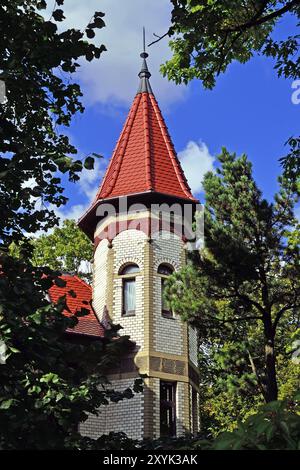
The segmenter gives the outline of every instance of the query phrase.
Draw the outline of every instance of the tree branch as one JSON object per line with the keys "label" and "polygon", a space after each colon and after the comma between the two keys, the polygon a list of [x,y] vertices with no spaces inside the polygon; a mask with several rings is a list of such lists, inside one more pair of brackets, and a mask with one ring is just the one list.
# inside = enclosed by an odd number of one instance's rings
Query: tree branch
{"label": "tree branch", "polygon": [[227,41],[228,33],[230,32],[226,31],[226,35],[222,45],[221,48],[221,61],[217,71],[217,75],[220,75],[222,66],[228,54],[237,40],[239,39],[243,32],[243,31],[238,32],[234,39],[232,41],[229,48],[223,53]]}
{"label": "tree branch", "polygon": [[295,6],[300,5],[300,0],[293,0],[289,2],[284,6],[284,7],[260,18],[259,17],[266,5],[249,21],[241,25],[231,28],[224,29],[223,31],[230,32],[244,31],[254,26],[258,26],[271,20],[277,17],[281,16],[285,13],[289,11]]}
{"label": "tree branch", "polygon": [[251,351],[247,350],[250,363],[253,374],[255,375],[257,379],[258,385],[263,396],[265,399],[265,390],[262,383],[256,367],[250,352]]}
{"label": "tree branch", "polygon": [[300,306],[300,304],[297,305],[292,303],[287,305],[281,309],[279,311],[276,316],[273,325],[273,330],[275,335],[276,329],[281,318],[285,312],[293,308],[299,308]]}
{"label": "tree branch", "polygon": [[149,44],[148,43],[148,47],[149,47],[156,43],[160,41],[164,38],[169,35],[169,29],[166,33],[161,36],[159,36],[155,34],[153,35],[159,38],[155,40]]}
{"label": "tree branch", "polygon": [[250,298],[250,297],[244,294],[241,294],[239,293],[237,287],[236,290],[236,294],[240,299],[245,301],[253,305],[262,315],[263,317],[265,314],[265,309],[257,302],[251,299]]}
{"label": "tree branch", "polygon": [[211,316],[212,315],[207,315],[207,317],[213,321],[217,321],[223,324],[228,323],[232,323],[241,321],[252,320],[263,320],[263,317],[261,316],[249,316],[236,318],[228,319],[223,319]]}

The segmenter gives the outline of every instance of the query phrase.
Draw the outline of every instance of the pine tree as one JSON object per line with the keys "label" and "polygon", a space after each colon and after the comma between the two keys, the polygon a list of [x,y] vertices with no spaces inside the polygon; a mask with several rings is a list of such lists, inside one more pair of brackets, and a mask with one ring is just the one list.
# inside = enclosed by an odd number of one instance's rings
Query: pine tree
{"label": "pine tree", "polygon": [[[280,177],[280,189],[271,203],[264,199],[253,178],[251,165],[244,154],[239,158],[224,149],[218,158],[220,166],[215,173],[206,174],[203,185],[206,196],[205,221],[205,246],[202,250],[193,252],[189,263],[181,272],[174,275],[169,284],[168,297],[173,309],[198,328],[203,343],[220,339],[231,349],[229,356],[233,358],[238,346],[246,352],[248,364],[235,362],[240,373],[235,374],[235,380],[248,373],[250,383],[254,377],[265,402],[276,400],[278,395],[276,349],[280,343],[278,337],[281,326],[286,322],[294,326],[295,330],[299,327],[299,318],[296,314],[300,306],[300,260],[299,245],[296,241],[299,227],[293,213],[293,206],[297,199],[295,185]],[[256,329],[252,349],[251,342],[250,327]],[[227,368],[228,364],[223,364],[227,382],[231,378]]]}

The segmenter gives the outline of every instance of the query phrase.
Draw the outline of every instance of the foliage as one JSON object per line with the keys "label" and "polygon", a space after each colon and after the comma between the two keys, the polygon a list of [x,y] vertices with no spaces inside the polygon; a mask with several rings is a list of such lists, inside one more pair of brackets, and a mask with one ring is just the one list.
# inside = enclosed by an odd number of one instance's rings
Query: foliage
{"label": "foliage", "polygon": [[250,417],[243,423],[239,423],[238,428],[231,432],[222,433],[215,441],[212,446],[213,450],[300,450],[300,434],[299,393],[296,402],[297,407],[294,411],[289,410],[289,403],[285,401],[274,401],[266,405],[256,414]]}
{"label": "foliage", "polygon": [[224,373],[216,372],[228,391],[233,385],[242,393],[249,394],[254,385],[258,388],[265,401],[277,400],[278,392],[275,349],[282,346],[286,324],[293,330],[299,328],[300,285],[299,281],[300,259],[299,246],[292,241],[298,228],[293,212],[293,207],[297,197],[294,186],[281,177],[279,193],[275,195],[273,204],[264,200],[252,176],[251,165],[245,156],[238,158],[224,150],[218,158],[220,165],[216,173],[206,173],[203,186],[206,194],[205,223],[205,248],[192,253],[189,264],[170,278],[168,292],[169,301],[173,309],[198,328],[201,340],[211,353],[213,341],[220,341],[217,367],[223,369]]}
{"label": "foliage", "polygon": [[[173,6],[170,29],[163,37],[167,35],[171,38],[170,45],[174,55],[161,68],[163,75],[178,83],[187,83],[195,78],[200,79],[206,88],[213,88],[217,76],[227,70],[228,65],[235,61],[242,63],[249,61],[257,53],[274,59],[274,68],[279,76],[294,80],[300,78],[299,34],[297,30],[299,26],[300,10],[299,0],[239,0],[233,2],[229,0],[170,0]],[[300,137],[293,137],[288,140],[290,151],[288,155],[281,159],[286,176],[298,179],[300,171]],[[282,40],[277,40],[273,33],[278,23],[286,16],[291,16],[295,18],[296,24],[295,30]]]}
{"label": "foliage", "polygon": [[[76,317],[88,313],[84,308],[68,319],[63,315],[64,299],[53,305],[47,300],[47,292],[53,283],[61,286],[65,283],[49,268],[33,266],[31,262],[33,247],[27,234],[54,227],[58,220],[50,206],[58,207],[66,202],[61,183],[62,173],[72,181],[78,181],[81,167],[91,168],[94,160],[90,157],[83,162],[73,157],[77,152],[61,129],[70,125],[73,115],[84,110],[79,98],[82,94],[79,85],[72,81],[72,75],[79,67],[79,62],[84,58],[89,61],[100,57],[105,47],[92,45],[87,38],[93,38],[95,29],[104,27],[103,13],[97,11],[84,31],[57,27],[64,18],[62,7],[64,0],[57,0],[50,18],[46,19],[39,13],[46,8],[45,0],[2,0],[0,7],[0,24],[2,36],[0,47],[0,79],[5,82],[7,99],[0,107],[0,205],[1,211],[0,234],[0,339],[1,343],[0,378],[0,449],[33,448],[37,449],[80,448],[82,439],[78,432],[78,423],[85,420],[88,413],[96,413],[100,404],[132,397],[132,390],[117,393],[110,389],[105,376],[112,366],[131,346],[127,337],[111,340],[118,334],[114,327],[104,340],[76,342],[65,335],[66,328],[76,325]],[[11,256],[9,249],[14,242],[19,257]]]}
{"label": "foliage", "polygon": [[[59,32],[57,24],[64,19],[62,8],[54,10],[50,19],[46,21],[38,11],[47,8],[44,0],[2,1],[0,7],[0,24],[2,35],[0,50],[0,79],[5,82],[7,100],[1,107],[0,162],[1,220],[0,230],[2,243],[8,244],[12,239],[16,242],[22,238],[24,231],[34,233],[39,230],[53,226],[56,218],[49,205],[60,206],[66,202],[61,183],[61,173],[67,174],[71,181],[76,181],[84,163],[69,156],[77,154],[77,150],[70,143],[68,137],[60,132],[61,126],[69,126],[73,115],[78,112],[83,112],[83,107],[80,101],[82,95],[79,85],[71,81],[71,76],[79,67],[79,60],[85,58],[89,61],[99,57],[105,49],[104,45],[96,46],[87,41],[87,32],[105,26],[102,12],[96,12],[93,19],[84,32],[72,28]],[[61,6],[64,0],[60,0],[57,4]]]}
{"label": "foliage", "polygon": [[129,439],[124,433],[111,433],[102,437],[95,441],[87,439],[85,444],[89,449],[106,450],[127,450],[138,449],[155,451],[166,450],[300,450],[300,425],[299,402],[300,397],[299,392],[293,398],[293,409],[289,401],[274,401],[260,407],[258,411],[243,422],[240,422],[235,430],[231,432],[223,432],[215,439],[205,439],[202,435],[194,436],[187,435],[179,438],[164,438],[153,440],[148,440],[140,441]]}
{"label": "foliage", "polygon": [[177,83],[186,83],[195,78],[200,79],[206,88],[212,88],[215,83],[215,77],[226,70],[229,64],[235,60],[245,64],[256,52],[275,58],[275,68],[279,75],[295,79],[299,77],[300,65],[300,57],[296,55],[299,46],[298,41],[299,35],[290,36],[284,41],[276,41],[272,35],[276,25],[284,15],[293,14],[298,21],[300,14],[299,0],[274,1],[267,0],[263,1],[241,0],[234,2],[226,0],[170,0],[173,5],[171,24],[168,34],[172,39],[170,45],[174,55],[162,68],[162,72]]}
{"label": "foliage", "polygon": [[55,277],[50,270],[45,278],[45,271],[38,268],[34,270],[18,261],[19,273],[15,271],[16,261],[8,257],[2,259],[6,275],[0,277],[1,297],[1,320],[0,325],[1,339],[5,342],[7,349],[5,361],[0,367],[0,414],[1,418],[0,439],[0,447],[5,449],[30,448],[40,449],[71,448],[80,446],[80,436],[78,432],[78,423],[84,421],[90,413],[97,414],[98,407],[109,402],[133,397],[133,392],[128,389],[121,393],[117,393],[110,389],[105,375],[130,347],[128,337],[123,336],[116,340],[111,338],[117,335],[116,327],[109,331],[103,340],[88,340],[79,342],[65,334],[66,328],[74,326],[77,322],[77,317],[85,314],[85,308],[77,312],[75,316],[67,317],[61,313],[65,307],[65,299],[61,298],[57,305],[50,304],[44,294],[53,283],[63,282]]}
{"label": "foliage", "polygon": [[[283,165],[284,173],[286,177],[299,183],[300,165],[300,138],[293,137],[288,139],[287,144],[291,145],[290,146],[290,150],[287,156],[281,158],[280,161]],[[300,189],[298,186],[298,192]]]}
{"label": "foliage", "polygon": [[[262,364],[258,357],[263,358],[262,331],[260,326],[245,324],[243,329],[237,334],[236,328],[234,335],[229,331],[212,337],[210,342],[206,341],[200,348],[199,356],[201,383],[200,396],[201,430],[207,436],[216,436],[223,431],[233,431],[237,426],[239,421],[243,421],[248,417],[256,413],[263,402],[263,398],[251,366],[252,359],[261,370]],[[282,400],[291,398],[300,387],[300,365],[294,361],[292,355],[295,349],[293,345],[297,336],[299,320],[299,314],[292,314],[288,317],[282,319],[281,324],[277,330],[277,354],[276,358],[277,366],[278,398]]]}
{"label": "foliage", "polygon": [[47,266],[54,270],[73,273],[89,281],[91,280],[91,261],[93,257],[93,245],[86,235],[80,230],[74,220],[64,220],[62,227],[57,228],[49,235],[44,234],[33,240],[34,249],[32,258],[34,266]]}

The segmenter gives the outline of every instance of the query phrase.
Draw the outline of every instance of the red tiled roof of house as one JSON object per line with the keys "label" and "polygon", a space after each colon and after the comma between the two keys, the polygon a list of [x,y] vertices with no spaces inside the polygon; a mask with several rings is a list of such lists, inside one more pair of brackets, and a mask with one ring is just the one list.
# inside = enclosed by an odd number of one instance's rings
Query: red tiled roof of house
{"label": "red tiled roof of house", "polygon": [[[91,305],[92,295],[92,288],[85,282],[77,276],[67,275],[63,275],[59,277],[67,283],[64,287],[52,286],[49,290],[49,294],[50,300],[54,303],[58,301],[60,297],[66,295],[66,303],[70,311],[65,309],[63,312],[66,316],[70,316],[82,308],[89,310],[88,314],[78,318],[78,324],[73,328],[67,329],[67,333],[77,334],[98,337],[104,337],[104,329],[97,317]],[[75,292],[76,297],[70,295],[69,291]]]}

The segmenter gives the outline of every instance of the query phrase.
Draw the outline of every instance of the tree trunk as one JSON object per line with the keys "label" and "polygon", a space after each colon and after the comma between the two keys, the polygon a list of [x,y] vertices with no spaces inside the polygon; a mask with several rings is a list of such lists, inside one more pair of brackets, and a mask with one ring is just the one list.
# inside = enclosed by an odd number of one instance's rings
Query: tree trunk
{"label": "tree trunk", "polygon": [[[267,403],[278,399],[278,391],[276,373],[276,361],[274,343],[274,335],[269,331],[265,331],[266,340],[265,345],[265,354],[266,376],[265,399]],[[266,329],[269,330],[269,328]]]}

